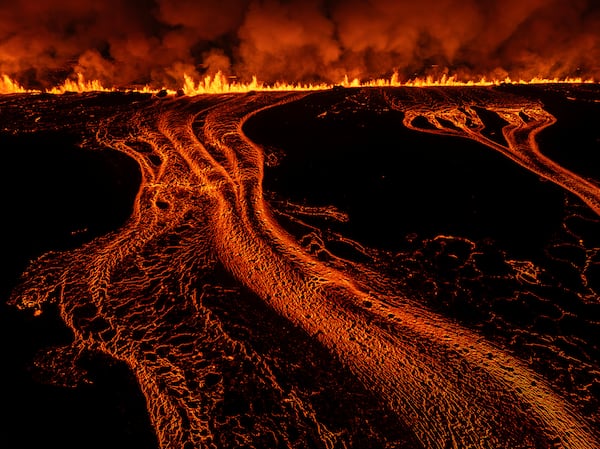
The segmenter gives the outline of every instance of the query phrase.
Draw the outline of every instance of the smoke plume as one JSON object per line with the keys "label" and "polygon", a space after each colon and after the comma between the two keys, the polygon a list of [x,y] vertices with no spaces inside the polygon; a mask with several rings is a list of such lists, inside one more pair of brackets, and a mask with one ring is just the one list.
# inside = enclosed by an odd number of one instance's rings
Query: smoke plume
{"label": "smoke plume", "polygon": [[594,0],[309,0],[107,0],[101,2],[89,0],[0,0],[0,71],[31,87],[45,87],[82,72],[86,79],[97,79],[110,86],[180,86],[184,73],[196,78],[219,71],[246,81],[255,74],[264,82],[340,81],[344,75],[364,79],[384,77],[397,70],[402,79],[431,75],[455,74],[466,80],[483,76],[499,78],[509,75],[514,78],[583,76],[600,79],[600,5]]}

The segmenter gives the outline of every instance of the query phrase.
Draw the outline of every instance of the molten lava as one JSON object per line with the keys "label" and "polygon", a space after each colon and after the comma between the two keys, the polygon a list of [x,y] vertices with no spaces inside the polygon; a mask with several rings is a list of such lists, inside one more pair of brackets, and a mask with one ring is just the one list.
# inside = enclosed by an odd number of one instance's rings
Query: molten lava
{"label": "molten lava", "polygon": [[[163,448],[218,447],[226,434],[234,446],[260,447],[267,435],[285,447],[296,447],[298,426],[315,429],[311,436],[323,447],[344,446],[344,435],[327,430],[301,384],[289,385],[277,374],[280,362],[232,335],[207,305],[212,294],[227,300],[232,314],[242,298],[218,283],[221,270],[327,352],[379,400],[382,406],[400,418],[423,447],[519,448],[552,447],[587,449],[600,446],[598,435],[584,414],[524,361],[473,331],[425,307],[418,298],[407,296],[379,280],[384,274],[369,277],[367,266],[334,256],[321,258],[308,251],[276,221],[263,191],[265,152],[242,132],[243,124],[262,111],[319,94],[295,91],[325,88],[320,86],[261,86],[256,80],[241,86],[216,76],[197,83],[186,77],[185,94],[220,93],[163,100],[149,97],[132,108],[123,107],[94,126],[96,143],[125,153],[139,163],[143,179],[129,220],[119,229],[71,251],[48,253],[32,263],[12,297],[14,305],[40,312],[48,302],[57,302],[62,317],[75,334],[71,355],[92,349],[126,363],[139,381],[160,443]],[[536,134],[556,121],[541,104],[488,87],[468,88],[356,89],[342,95],[342,101],[381,101],[389,109],[403,112],[405,126],[413,130],[475,140],[581,198],[595,213],[600,215],[600,188],[543,156],[536,143]],[[502,127],[503,143],[484,134],[485,120],[476,107],[497,115],[507,123]],[[224,402],[243,391],[255,391],[244,411],[223,417]],[[78,100],[57,97],[53,100],[28,99],[33,110]],[[80,82],[64,90],[100,90],[100,84]],[[261,89],[293,91],[238,95],[227,93]],[[452,79],[441,79],[443,86],[457,82]],[[343,218],[343,214],[328,213],[331,219]],[[265,407],[261,394],[273,401]],[[396,86],[396,78],[381,85]]]}
{"label": "molten lava", "polygon": [[[64,379],[81,378],[78,361],[88,352],[124,363],[140,385],[161,448],[276,448],[392,447],[415,448],[600,448],[600,350],[596,341],[600,322],[596,314],[600,286],[600,185],[598,179],[542,151],[542,139],[564,121],[578,128],[567,114],[583,104],[586,117],[598,117],[600,102],[600,3],[596,0],[221,0],[11,0],[0,11],[0,132],[14,141],[27,134],[65,133],[85,149],[111,148],[136,161],[142,178],[129,219],[119,228],[70,250],[48,252],[29,264],[9,302],[40,316],[52,302],[73,334],[72,346],[48,351],[44,359]],[[377,248],[344,233],[354,225],[351,204],[293,204],[265,187],[265,171],[286,156],[286,149],[252,140],[244,129],[252,120],[288,108],[287,123],[310,122],[306,129],[368,130],[372,114],[392,125],[393,133],[416,136],[445,150],[448,139],[485,150],[553,190],[561,199],[558,224],[538,258],[548,257],[547,271],[535,257],[516,255],[495,246],[493,239],[438,232],[430,236],[403,235],[403,248]],[[359,194],[373,203],[377,195],[362,186],[376,182],[380,192],[389,188],[387,172],[367,173],[379,161],[365,148],[360,154],[361,170],[353,181]],[[402,201],[421,188],[437,193],[444,188],[431,179],[398,192],[398,204],[385,204],[404,220],[421,212],[405,211]],[[476,315],[490,303],[488,321],[463,322],[432,302],[432,296]],[[329,159],[333,138],[315,133]],[[569,137],[566,152],[576,153],[577,135]],[[265,125],[274,134],[283,132],[273,119]],[[474,222],[480,210],[465,206]],[[523,323],[530,319],[537,327],[535,333]],[[464,203],[477,204],[476,191]],[[302,150],[321,148],[309,141]],[[555,102],[568,111],[557,115]],[[331,192],[320,190],[326,203]],[[424,201],[420,209],[436,209]]]}
{"label": "molten lava", "polygon": [[11,79],[8,75],[2,75],[0,78],[0,94],[23,93],[28,91],[25,89],[15,81]]}
{"label": "molten lava", "polygon": [[[536,77],[526,80],[521,79],[513,80],[509,77],[501,79],[488,79],[484,77],[477,80],[461,80],[455,76],[449,76],[417,78],[401,81],[397,72],[389,78],[384,78],[362,81],[357,78],[350,80],[347,75],[335,85],[324,83],[305,83],[281,82],[270,84],[260,82],[258,76],[253,76],[251,82],[237,82],[234,77],[228,77],[219,71],[213,76],[208,75],[197,82],[189,75],[183,73],[183,79],[180,91],[189,96],[209,94],[244,93],[255,91],[311,91],[331,89],[335,86],[348,87],[430,87],[453,86],[461,87],[472,86],[491,86],[503,84],[591,84],[596,82],[590,78],[586,79],[569,77],[565,78],[549,78]],[[164,91],[170,94],[175,94],[176,90],[160,87],[145,86],[141,88],[131,88],[105,87],[100,80],[86,80],[82,74],[78,73],[75,80],[67,79],[60,85],[44,90],[52,94],[62,94],[66,92],[82,93],[87,92],[108,92],[125,91],[143,93],[156,93]],[[6,94],[10,93],[37,92],[34,90],[27,90],[7,75],[2,75],[0,82],[0,93]]]}

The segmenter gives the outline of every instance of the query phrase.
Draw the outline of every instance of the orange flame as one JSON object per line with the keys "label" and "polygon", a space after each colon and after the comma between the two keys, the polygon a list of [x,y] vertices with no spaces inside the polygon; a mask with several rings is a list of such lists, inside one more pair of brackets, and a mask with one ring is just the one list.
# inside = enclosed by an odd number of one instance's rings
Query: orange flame
{"label": "orange flame", "polygon": [[[577,77],[557,78],[551,78],[535,77],[528,80],[519,79],[515,81],[509,77],[502,79],[489,79],[485,77],[475,80],[461,80],[455,75],[443,75],[440,79],[429,76],[401,81],[397,72],[389,78],[381,78],[364,81],[355,78],[351,80],[346,76],[336,86],[349,87],[411,87],[444,86],[491,86],[503,84],[572,84],[595,83],[595,79],[585,79]],[[258,81],[257,76],[253,76],[251,82],[239,82],[233,77],[228,77],[219,71],[214,76],[208,75],[197,82],[189,75],[183,73],[183,83],[180,90],[187,96],[210,94],[245,93],[253,91],[309,91],[330,89],[336,85],[324,83],[310,84],[277,82],[273,84],[268,84]],[[46,93],[61,94],[68,92],[82,93],[87,92],[102,92],[129,91],[155,94],[161,91],[165,91],[172,96],[176,91],[163,88],[154,88],[150,86],[133,89],[121,89],[114,87],[106,88],[99,80],[85,80],[84,75],[78,72],[76,80],[68,79],[58,86],[45,90]],[[5,74],[0,76],[0,94],[19,93],[42,93],[38,90],[28,90]]]}
{"label": "orange flame", "polygon": [[319,90],[323,90],[333,87],[330,85],[324,84],[277,83],[270,85],[259,82],[256,76],[252,76],[252,81],[248,83],[242,83],[234,80],[232,81],[219,71],[212,77],[208,75],[196,85],[192,78],[184,73],[184,80],[183,93],[189,96],[203,94],[236,93],[246,93],[252,91],[296,91]]}
{"label": "orange flame", "polygon": [[7,75],[0,75],[0,94],[21,93],[27,92],[27,90],[23,88],[20,84],[13,80]]}
{"label": "orange flame", "polygon": [[551,78],[535,77],[528,80],[519,79],[515,81],[509,77],[502,79],[489,79],[482,77],[477,80],[459,80],[456,75],[449,76],[444,74],[441,78],[436,78],[429,76],[421,78],[419,77],[402,82],[399,78],[398,73],[394,73],[389,79],[383,78],[362,82],[355,78],[350,82],[346,76],[341,85],[345,87],[400,87],[404,86],[408,87],[449,86],[490,86],[504,84],[572,84],[595,83],[596,80],[571,77],[561,79],[557,78]]}
{"label": "orange flame", "polygon": [[107,92],[116,91],[116,88],[105,88],[99,80],[86,81],[82,73],[77,73],[77,80],[66,79],[62,85],[51,88],[46,92],[54,94],[62,94],[66,92],[73,92],[77,93],[90,92]]}

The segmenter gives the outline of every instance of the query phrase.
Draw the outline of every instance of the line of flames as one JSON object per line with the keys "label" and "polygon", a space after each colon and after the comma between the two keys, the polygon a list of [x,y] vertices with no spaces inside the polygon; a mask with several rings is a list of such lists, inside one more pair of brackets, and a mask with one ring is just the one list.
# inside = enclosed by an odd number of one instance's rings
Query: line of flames
{"label": "line of flames", "polygon": [[[534,78],[527,80],[513,80],[509,77],[499,80],[489,80],[484,77],[478,80],[463,81],[454,76],[417,78],[402,82],[396,72],[389,78],[383,78],[366,81],[361,81],[357,78],[350,80],[347,76],[336,86],[349,87],[400,87],[404,86],[413,87],[442,86],[491,86],[503,84],[544,84],[569,83],[573,84],[596,83],[594,79],[572,78]],[[322,83],[318,84],[284,83],[267,84],[258,81],[257,77],[253,76],[251,82],[239,82],[219,72],[213,76],[208,75],[197,82],[190,76],[183,74],[183,86],[179,91],[188,96],[207,94],[244,93],[255,91],[292,91],[327,90],[337,85]],[[38,93],[63,94],[69,92],[79,93],[90,92],[109,92],[124,91],[156,94],[162,92],[173,95],[178,91],[163,89],[158,89],[148,86],[133,89],[107,88],[98,80],[87,81],[82,74],[77,74],[77,79],[73,80],[69,79],[65,80],[63,84],[43,91],[26,89],[7,75],[0,75],[0,94],[21,93]]]}

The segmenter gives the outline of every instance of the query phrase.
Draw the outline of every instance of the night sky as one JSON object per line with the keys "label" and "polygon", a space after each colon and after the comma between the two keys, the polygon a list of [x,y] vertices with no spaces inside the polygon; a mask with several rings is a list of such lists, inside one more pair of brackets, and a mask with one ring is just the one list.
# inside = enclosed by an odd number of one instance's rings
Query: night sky
{"label": "night sky", "polygon": [[484,76],[500,79],[507,77],[528,79],[539,76],[548,78],[574,76],[600,78],[600,3],[595,0],[301,0],[180,0],[108,0],[101,2],[89,0],[0,0],[0,72],[9,75],[28,87],[49,87],[80,71],[87,79],[97,79],[110,86],[124,87],[142,84],[171,87],[180,86],[184,73],[196,78],[219,71],[245,81],[255,74],[264,82],[298,82],[315,81],[338,82],[346,75],[363,79],[388,76],[395,70],[405,79],[428,75],[439,77],[445,73],[468,79]]}

